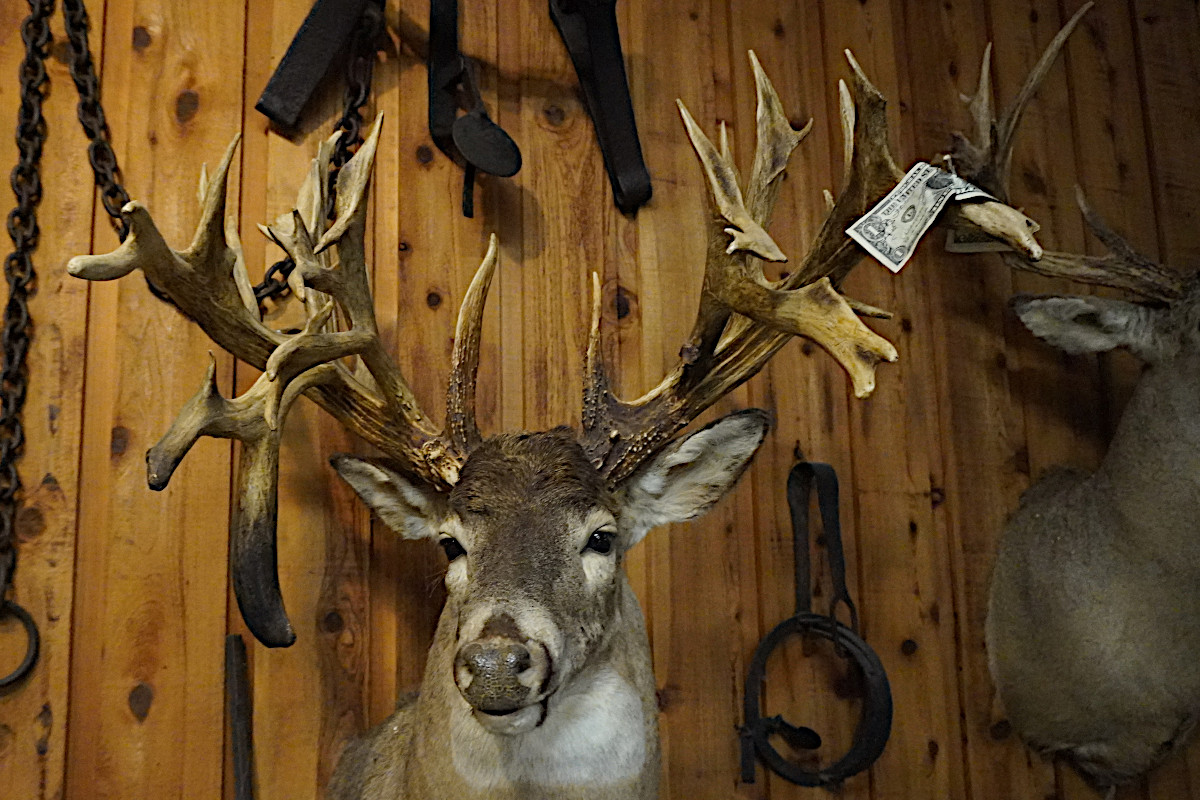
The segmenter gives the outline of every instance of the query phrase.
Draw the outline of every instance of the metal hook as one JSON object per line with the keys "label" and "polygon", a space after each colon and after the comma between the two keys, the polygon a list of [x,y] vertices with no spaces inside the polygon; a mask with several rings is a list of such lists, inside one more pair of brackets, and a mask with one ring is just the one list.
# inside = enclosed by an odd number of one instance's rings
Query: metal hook
{"label": "metal hook", "polygon": [[18,667],[9,674],[0,678],[0,689],[6,688],[22,681],[31,673],[38,659],[40,643],[40,636],[37,626],[32,617],[23,607],[14,601],[5,600],[0,602],[0,619],[9,616],[15,617],[23,626],[26,633],[27,643],[26,652],[24,658]]}

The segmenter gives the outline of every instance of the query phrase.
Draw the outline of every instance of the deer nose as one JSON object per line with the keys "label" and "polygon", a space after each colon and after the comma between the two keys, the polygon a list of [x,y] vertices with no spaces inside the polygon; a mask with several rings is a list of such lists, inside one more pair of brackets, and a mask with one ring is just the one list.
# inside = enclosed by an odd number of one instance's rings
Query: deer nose
{"label": "deer nose", "polygon": [[469,704],[480,711],[493,714],[505,714],[525,706],[541,683],[541,676],[536,668],[534,655],[524,643],[510,638],[491,637],[467,643],[460,648],[455,658],[455,679],[460,691]]}

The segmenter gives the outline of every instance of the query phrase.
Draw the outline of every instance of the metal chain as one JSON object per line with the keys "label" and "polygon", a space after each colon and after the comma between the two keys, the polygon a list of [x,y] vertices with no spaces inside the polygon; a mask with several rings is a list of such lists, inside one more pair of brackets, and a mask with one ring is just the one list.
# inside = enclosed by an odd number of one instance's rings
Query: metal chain
{"label": "metal chain", "polygon": [[[381,4],[368,2],[353,37],[345,77],[346,86],[343,98],[343,113],[334,128],[343,132],[331,157],[329,179],[325,212],[328,219],[333,217],[337,173],[349,160],[363,140],[361,133],[363,120],[361,109],[369,101],[375,55],[379,39],[384,29],[384,19]],[[268,268],[261,283],[254,286],[254,295],[260,304],[267,300],[286,296],[290,291],[288,279],[296,264],[290,257],[285,257]]]}
{"label": "metal chain", "polygon": [[[64,25],[70,49],[69,71],[78,92],[77,117],[89,140],[88,156],[102,204],[119,239],[124,242],[129,232],[129,223],[122,217],[121,210],[131,199],[123,186],[116,156],[111,145],[111,136],[100,100],[100,86],[91,55],[88,41],[89,19],[82,0],[62,0]],[[146,284],[151,293],[161,301],[174,305],[170,297],[146,276]]]}
{"label": "metal chain", "polygon": [[27,394],[27,357],[30,341],[30,321],[28,298],[36,276],[31,257],[41,235],[35,213],[43,195],[39,167],[47,127],[42,112],[48,79],[45,67],[50,42],[49,17],[53,10],[53,0],[29,0],[30,12],[20,29],[27,50],[19,70],[21,95],[16,136],[19,157],[9,181],[18,202],[7,218],[7,229],[15,250],[5,258],[4,269],[9,290],[0,337],[3,363],[0,367],[0,616],[14,616],[24,623],[30,640],[26,659],[16,671],[0,680],[0,687],[17,682],[30,672],[37,654],[37,634],[23,609],[8,597],[16,569],[16,533],[17,497],[22,485],[15,465],[24,448],[25,438],[21,417]]}

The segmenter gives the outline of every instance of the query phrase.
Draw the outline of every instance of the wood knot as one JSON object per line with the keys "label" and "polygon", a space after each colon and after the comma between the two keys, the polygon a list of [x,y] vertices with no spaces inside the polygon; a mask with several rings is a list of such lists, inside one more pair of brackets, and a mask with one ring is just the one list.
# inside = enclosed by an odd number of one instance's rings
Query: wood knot
{"label": "wood knot", "polygon": [[131,433],[129,429],[124,426],[117,425],[113,427],[111,431],[110,446],[110,454],[115,457],[123,455],[128,448],[131,437]]}
{"label": "wood knot", "polygon": [[132,32],[132,46],[135,51],[141,52],[148,48],[152,41],[152,38],[147,28],[139,25],[135,27]]}
{"label": "wood knot", "polygon": [[46,525],[44,514],[41,509],[36,506],[28,506],[20,509],[17,514],[16,521],[16,529],[18,540],[23,542],[38,538],[45,531]]}
{"label": "wood knot", "polygon": [[128,696],[128,704],[131,711],[140,723],[147,719],[154,696],[153,688],[146,683],[140,681],[130,692]]}
{"label": "wood knot", "polygon": [[191,121],[195,117],[198,112],[200,103],[200,98],[198,93],[190,88],[179,93],[176,98],[175,107],[175,112],[176,120],[181,124],[185,124]]}
{"label": "wood knot", "polygon": [[325,632],[331,634],[338,634],[345,628],[344,620],[341,614],[335,609],[328,612],[322,620],[322,627]]}

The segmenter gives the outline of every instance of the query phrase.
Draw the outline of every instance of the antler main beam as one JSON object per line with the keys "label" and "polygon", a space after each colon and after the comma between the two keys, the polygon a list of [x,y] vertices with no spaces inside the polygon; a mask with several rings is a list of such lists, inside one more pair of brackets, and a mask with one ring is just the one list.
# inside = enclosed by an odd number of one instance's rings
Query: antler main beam
{"label": "antler main beam", "polygon": [[[974,95],[964,98],[974,122],[974,142],[963,133],[955,134],[950,155],[958,173],[1006,202],[1009,198],[1009,179],[1017,129],[1026,109],[1073,32],[1094,3],[1088,2],[1079,9],[1053,38],[1029,73],[1013,101],[998,120],[994,115],[990,72],[992,45],[988,45],[983,56],[978,87]],[[1001,258],[1010,267],[1050,277],[1062,277],[1077,282],[1123,289],[1148,299],[1168,301],[1182,296],[1183,284],[1177,273],[1138,254],[1127,241],[1113,231],[1089,205],[1081,189],[1076,186],[1076,198],[1087,226],[1110,251],[1104,256],[1049,251],[1036,261],[1020,251],[1001,253]]]}
{"label": "antler main beam", "polygon": [[[897,359],[895,347],[863,325],[858,315],[889,316],[884,312],[843,297],[837,287],[865,254],[844,231],[904,176],[889,151],[885,101],[847,50],[852,73],[852,88],[840,82],[841,114],[846,149],[843,188],[812,245],[795,270],[783,282],[766,281],[760,260],[787,260],[766,231],[790,155],[810,129],[793,130],[774,89],[754,54],[750,54],[758,98],[756,158],[743,196],[723,127],[718,148],[709,140],[680,102],[684,125],[709,182],[712,208],[703,288],[693,332],[681,349],[679,361],[657,387],[633,402],[615,397],[600,350],[598,280],[595,285],[582,420],[588,454],[612,483],[621,480],[719,398],[757,373],[776,351],[793,336],[808,338],[823,347],[848,372],[856,397],[867,397],[874,388],[876,365]],[[1000,203],[984,202],[961,210],[976,224],[1036,259],[1042,252],[1032,234],[1038,227],[1026,216]]]}
{"label": "antler main beam", "polygon": [[[275,545],[280,427],[295,399],[304,393],[414,476],[441,490],[453,486],[469,451],[481,438],[475,423],[474,394],[482,310],[498,256],[494,238],[460,311],[447,402],[446,429],[435,430],[381,341],[374,315],[364,244],[369,182],[381,124],[378,119],[365,142],[338,174],[334,224],[326,228],[326,189],[334,137],[321,144],[293,210],[263,230],[286,250],[298,266],[289,280],[306,307],[307,324],[298,334],[284,334],[264,326],[252,293],[235,227],[224,221],[228,173],[239,139],[232,141],[213,177],[201,176],[202,216],[191,246],[182,252],[169,248],[143,205],[131,203],[122,211],[132,230],[124,243],[110,254],[72,258],[67,271],[92,281],[119,278],[139,268],[222,348],[265,372],[243,396],[228,401],[216,391],[213,366],[202,389],[185,405],[169,431],[148,454],[148,481],[153,489],[162,489],[199,435],[232,438],[242,442],[237,505],[231,525],[233,574],[236,594],[250,630],[268,646],[287,646],[295,640],[279,591]],[[355,356],[360,367],[352,371],[341,360]]]}

